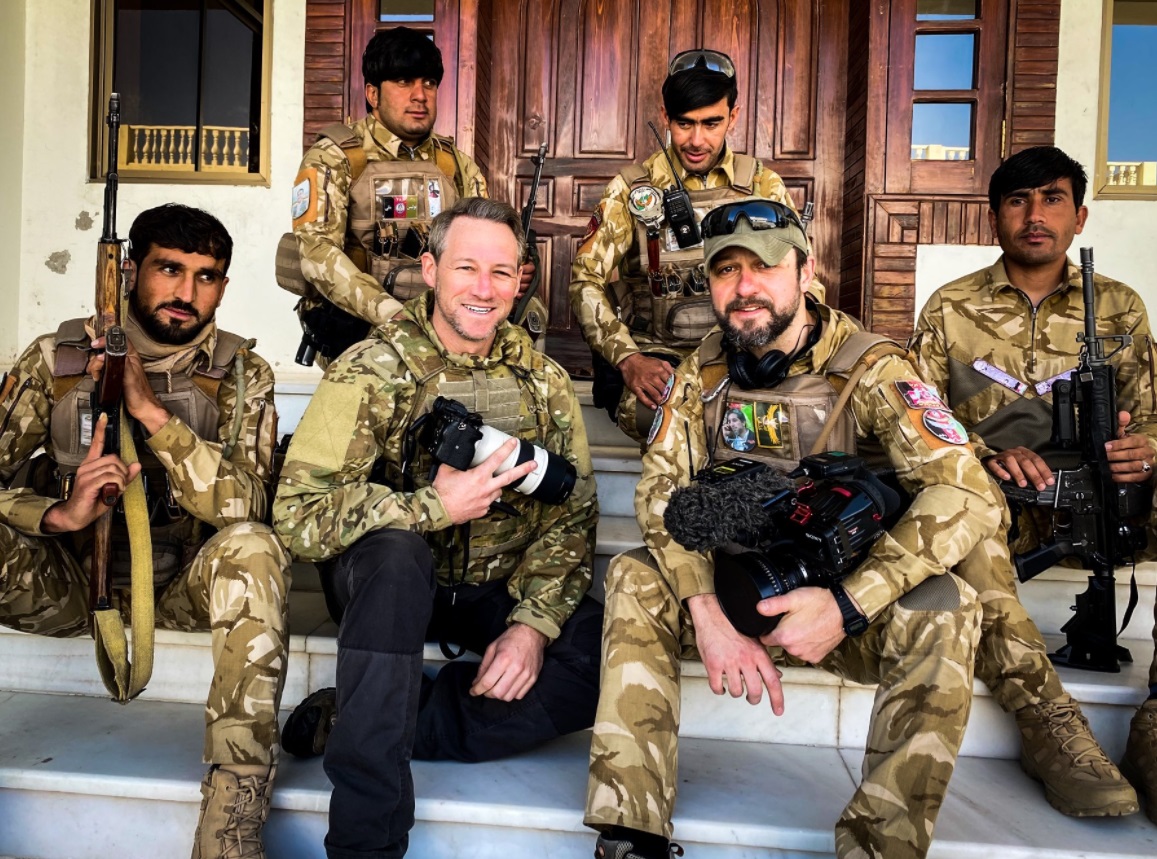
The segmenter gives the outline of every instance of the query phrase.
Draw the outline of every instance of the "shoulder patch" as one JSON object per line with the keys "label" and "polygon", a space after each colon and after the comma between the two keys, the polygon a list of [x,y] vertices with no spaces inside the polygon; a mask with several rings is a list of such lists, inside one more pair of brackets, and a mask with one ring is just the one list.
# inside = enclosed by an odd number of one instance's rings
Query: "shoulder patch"
{"label": "shoulder patch", "polygon": [[650,444],[663,441],[669,429],[673,413],[673,410],[665,405],[661,405],[656,411],[653,423],[647,436],[646,444],[649,446]]}
{"label": "shoulder patch", "polygon": [[0,383],[0,403],[4,402],[11,393],[16,384],[16,377],[10,373],[5,373],[2,378],[2,383]]}
{"label": "shoulder patch", "polygon": [[938,393],[933,387],[925,383],[913,380],[898,380],[895,384],[898,391],[903,398],[907,406],[912,409],[932,409],[947,410],[947,407]]}
{"label": "shoulder patch", "polygon": [[601,202],[592,215],[582,238],[579,243],[578,253],[583,253],[589,250],[588,246],[601,225],[603,221],[603,215],[604,203]]}
{"label": "shoulder patch", "polygon": [[[923,411],[921,418],[921,424],[924,430],[934,438],[949,445],[964,445],[968,443],[968,435],[964,427],[949,410],[942,409],[928,409]],[[932,444],[936,447],[941,445]]]}
{"label": "shoulder patch", "polygon": [[316,168],[310,167],[300,171],[295,181],[291,195],[291,214],[294,230],[302,225],[316,220],[318,212],[318,199],[317,172]]}

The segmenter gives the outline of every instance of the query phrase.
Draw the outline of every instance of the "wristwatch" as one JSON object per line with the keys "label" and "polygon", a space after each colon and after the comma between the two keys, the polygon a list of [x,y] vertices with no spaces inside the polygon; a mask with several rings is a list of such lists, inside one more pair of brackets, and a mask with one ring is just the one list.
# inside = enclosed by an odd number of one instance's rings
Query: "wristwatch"
{"label": "wristwatch", "polygon": [[858,610],[845,589],[842,585],[836,583],[831,586],[831,591],[840,609],[844,621],[843,626],[844,632],[850,637],[854,637],[863,633],[869,627],[869,620],[863,613]]}

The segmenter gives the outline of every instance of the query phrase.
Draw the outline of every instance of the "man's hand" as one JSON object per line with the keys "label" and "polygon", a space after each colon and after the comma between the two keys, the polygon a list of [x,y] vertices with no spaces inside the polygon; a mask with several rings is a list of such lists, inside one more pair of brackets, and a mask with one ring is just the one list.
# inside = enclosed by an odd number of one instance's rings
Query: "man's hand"
{"label": "man's hand", "polygon": [[618,365],[627,386],[645,406],[654,410],[664,401],[667,391],[667,386],[674,373],[673,367],[665,360],[650,357],[640,353],[635,353],[622,360]]}
{"label": "man's hand", "polygon": [[762,687],[766,686],[773,712],[778,716],[784,713],[784,698],[780,679],[781,673],[774,665],[766,650],[756,641],[737,632],[724,615],[714,594],[703,594],[688,599],[687,604],[694,624],[697,648],[708,675],[709,686],[716,695],[723,694],[725,686],[731,696],[737,698],[745,694],[749,704],[758,704],[762,697]]}
{"label": "man's hand", "polygon": [[492,503],[500,499],[503,488],[536,470],[536,463],[532,460],[518,465],[499,475],[494,473],[508,455],[514,452],[519,440],[511,438],[480,464],[465,471],[460,471],[446,464],[441,464],[433,483],[452,522],[457,525],[480,518],[488,513]]}
{"label": "man's hand", "polygon": [[520,272],[520,280],[518,290],[516,296],[516,302],[521,299],[526,291],[532,283],[536,270],[536,265],[531,259],[522,264]]}
{"label": "man's hand", "polygon": [[783,595],[762,600],[756,605],[759,613],[769,617],[783,615],[775,629],[760,639],[765,645],[782,647],[789,654],[813,664],[819,662],[833,650],[846,636],[843,627],[843,617],[835,598],[829,589],[816,587],[801,587]]}
{"label": "man's hand", "polygon": [[522,699],[534,686],[543,665],[543,653],[548,642],[543,634],[529,626],[516,622],[487,647],[474,682],[469,691],[472,696],[483,696],[507,702]]}
{"label": "man's hand", "polygon": [[1118,415],[1119,422],[1117,439],[1106,444],[1107,457],[1110,463],[1110,471],[1115,482],[1122,483],[1142,483],[1151,480],[1154,474],[1154,453],[1146,436],[1126,433],[1126,429],[1131,419],[1130,413],[1121,410]]}
{"label": "man's hand", "polygon": [[[124,405],[130,415],[142,425],[150,436],[156,434],[170,419],[171,415],[158,400],[149,383],[139,354],[130,340],[127,344],[127,353],[123,383]],[[95,379],[99,379],[105,363],[105,353],[101,351],[89,358],[87,371]],[[92,342],[93,349],[104,350],[105,338],[101,337]]]}
{"label": "man's hand", "polygon": [[1008,449],[986,459],[982,462],[990,472],[999,479],[1012,481],[1024,489],[1030,482],[1039,492],[1055,482],[1052,471],[1040,456],[1028,448],[1022,446]]}
{"label": "man's hand", "polygon": [[83,529],[109,510],[101,496],[101,489],[109,482],[117,486],[118,496],[139,473],[142,466],[138,463],[128,466],[115,454],[103,454],[108,417],[102,414],[93,427],[92,440],[89,450],[77,471],[69,498],[51,507],[42,517],[41,530],[47,533],[70,533]]}

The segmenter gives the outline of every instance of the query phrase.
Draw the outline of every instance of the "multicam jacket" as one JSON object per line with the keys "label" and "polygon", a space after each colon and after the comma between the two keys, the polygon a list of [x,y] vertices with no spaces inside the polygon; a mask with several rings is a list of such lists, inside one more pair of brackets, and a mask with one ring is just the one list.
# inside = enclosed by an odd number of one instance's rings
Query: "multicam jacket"
{"label": "multicam jacket", "polygon": [[[534,351],[528,336],[519,328],[503,322],[489,356],[451,354],[441,343],[430,321],[433,293],[426,293],[406,303],[406,318],[388,322],[329,366],[291,442],[274,504],[274,527],[294,556],[311,561],[330,558],[344,551],[366,534],[382,528],[407,529],[423,534],[432,549],[441,584],[507,579],[509,592],[518,602],[509,620],[526,623],[553,640],[590,585],[597,506],[592,463],[578,402],[567,374],[552,360]],[[422,448],[412,465],[403,469],[407,432],[439,394],[480,401],[492,391],[517,391],[513,428],[518,435],[568,459],[579,475],[571,497],[559,506],[546,505],[507,488],[501,498],[520,512],[516,518],[498,510],[470,523],[470,561],[462,572],[461,528],[454,527],[430,478],[432,459]]]}
{"label": "multicam jacket", "polygon": [[[934,293],[920,314],[910,346],[921,374],[943,392],[958,419],[969,429],[977,455],[982,458],[1014,446],[1028,446],[1056,465],[1069,458],[1049,445],[1052,423],[1051,382],[1075,369],[1080,348],[1077,338],[1084,333],[1084,305],[1080,267],[1069,261],[1066,281],[1034,308],[1028,297],[1009,282],[1002,258],[993,265],[948,284]],[[1157,448],[1157,408],[1153,338],[1142,299],[1125,284],[1097,275],[1095,279],[1097,334],[1131,334],[1134,342],[1111,359],[1117,371],[1118,406],[1133,417],[1128,431],[1145,435]]]}
{"label": "multicam jacket", "polygon": [[[870,619],[926,578],[949,571],[980,541],[995,534],[1002,524],[1004,508],[986,471],[970,450],[963,429],[905,359],[891,354],[879,359],[864,373],[848,403],[855,419],[857,439],[880,444],[913,502],[899,522],[875,544],[866,559],[843,583]],[[709,445],[703,417],[703,390],[697,352],[678,367],[674,388],[663,409],[663,427],[644,453],[642,475],[635,497],[636,515],[650,551],[681,600],[714,590],[712,556],[684,549],[668,535],[662,519],[672,492],[691,483],[693,472],[710,465]],[[813,349],[793,364],[788,378],[806,373],[823,375],[842,344],[859,329],[849,316],[820,305],[823,333]],[[732,399],[742,409],[745,391],[724,384],[716,395]],[[760,440],[757,426],[757,443],[776,444],[778,439]],[[791,431],[791,426],[779,425],[780,434]]]}
{"label": "multicam jacket", "polygon": [[[572,264],[569,294],[572,308],[587,344],[615,367],[625,358],[659,342],[652,331],[632,331],[618,316],[607,294],[607,286],[612,274],[622,261],[639,257],[636,221],[627,208],[631,186],[621,174],[609,183],[588,227],[588,232]],[[705,176],[686,173],[673,150],[668,152],[678,168],[680,177],[689,191],[729,187],[735,184],[735,153],[728,148],[718,164]],[[757,161],[751,194],[795,207],[786,188],[778,174]],[[665,153],[660,150],[642,164],[649,174],[649,182],[661,191],[675,186],[675,179]],[[749,195],[736,191],[736,198]]]}
{"label": "multicam jacket", "polygon": [[[324,136],[304,155],[295,184],[305,188],[306,209],[294,219],[294,232],[297,238],[303,274],[325,297],[347,312],[376,324],[386,321],[401,309],[401,303],[384,291],[379,280],[360,270],[344,251],[346,239],[351,181],[350,163],[341,147]],[[452,151],[457,168],[454,180],[459,196],[488,196],[486,181],[477,165],[466,155],[454,147],[448,138],[433,134],[418,146],[411,149],[370,114],[350,127],[363,136],[363,147],[368,163],[406,159],[435,161],[437,149]]]}
{"label": "multicam jacket", "polygon": [[[236,377],[227,373],[216,392],[219,410],[218,437],[225,440],[232,436],[239,407],[243,413],[238,443],[227,458],[222,458],[223,444],[198,437],[194,429],[175,416],[145,442],[167,472],[172,496],[181,508],[197,520],[218,529],[237,523],[263,519],[268,505],[267,489],[276,437],[277,418],[273,398],[274,376],[267,362],[249,350],[241,350],[245,398],[239,404]],[[53,457],[50,418],[54,403],[55,334],[39,337],[17,361],[0,390],[0,485],[7,487],[20,466],[42,446]],[[27,535],[39,536],[43,514],[61,499],[37,495],[34,489],[0,489],[0,521]],[[217,340],[215,327],[200,348],[208,364]]]}

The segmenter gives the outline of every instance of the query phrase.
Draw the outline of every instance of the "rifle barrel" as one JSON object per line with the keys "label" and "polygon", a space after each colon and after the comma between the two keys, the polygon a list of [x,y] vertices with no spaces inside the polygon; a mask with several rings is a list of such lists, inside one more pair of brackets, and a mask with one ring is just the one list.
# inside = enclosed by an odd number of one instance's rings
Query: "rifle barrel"
{"label": "rifle barrel", "polygon": [[119,93],[110,93],[108,112],[106,119],[109,135],[108,164],[104,197],[104,217],[102,242],[118,242],[115,232],[117,195],[119,183],[118,165],[119,159],[119,137],[120,117],[119,110],[120,104]]}
{"label": "rifle barrel", "polygon": [[1083,296],[1084,306],[1085,342],[1092,351],[1097,335],[1096,329],[1093,247],[1080,248]]}

